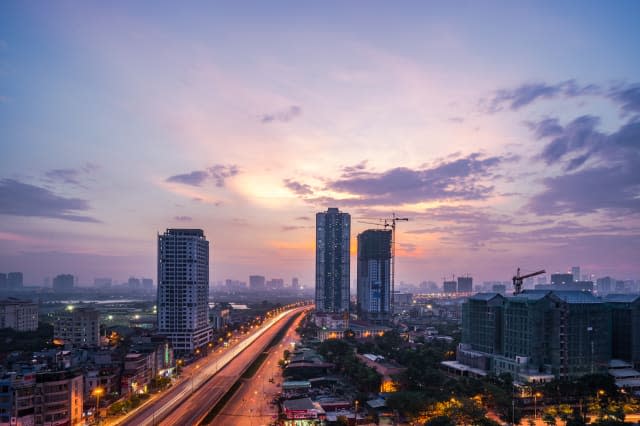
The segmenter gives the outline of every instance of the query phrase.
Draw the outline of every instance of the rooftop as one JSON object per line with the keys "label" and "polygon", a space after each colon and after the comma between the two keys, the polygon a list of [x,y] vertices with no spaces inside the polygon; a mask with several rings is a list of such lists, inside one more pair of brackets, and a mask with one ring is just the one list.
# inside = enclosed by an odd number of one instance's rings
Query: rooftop
{"label": "rooftop", "polygon": [[470,297],[469,296],[469,300],[475,300],[488,301],[493,299],[496,297],[503,297],[501,294],[493,292],[488,292],[484,293],[478,293]]}
{"label": "rooftop", "polygon": [[609,294],[603,299],[607,302],[620,303],[633,303],[640,300],[640,294]]}

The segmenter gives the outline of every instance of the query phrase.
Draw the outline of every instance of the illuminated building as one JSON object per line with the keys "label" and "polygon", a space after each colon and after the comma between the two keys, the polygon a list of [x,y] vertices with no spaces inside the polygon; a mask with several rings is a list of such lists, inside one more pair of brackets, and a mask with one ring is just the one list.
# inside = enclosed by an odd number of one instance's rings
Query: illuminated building
{"label": "illuminated building", "polygon": [[194,352],[198,348],[206,346],[212,336],[212,330],[208,316],[209,276],[209,243],[201,229],[169,229],[162,235],[158,235],[158,297],[157,310],[159,334],[169,337],[175,352]]}
{"label": "illuminated building", "polygon": [[340,313],[348,313],[349,309],[350,289],[350,215],[339,211],[337,208],[330,208],[325,212],[316,213],[316,271],[315,303],[317,312]]}

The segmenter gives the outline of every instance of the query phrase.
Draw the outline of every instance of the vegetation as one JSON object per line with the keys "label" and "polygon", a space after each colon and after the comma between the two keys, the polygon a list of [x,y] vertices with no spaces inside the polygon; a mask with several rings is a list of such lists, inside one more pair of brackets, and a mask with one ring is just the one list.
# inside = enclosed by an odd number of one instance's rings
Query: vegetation
{"label": "vegetation", "polygon": [[318,348],[318,352],[322,355],[330,362],[334,363],[342,374],[351,379],[356,386],[357,390],[361,392],[378,392],[381,384],[381,376],[374,370],[361,363],[357,358],[353,347],[347,341],[330,339],[323,342]]}
{"label": "vegetation", "polygon": [[8,328],[0,329],[0,344],[2,347],[0,353],[10,353],[15,351],[34,352],[53,347],[53,325],[40,322],[36,331],[19,332]]}
{"label": "vegetation", "polygon": [[110,406],[107,411],[108,415],[118,415],[125,414],[141,405],[145,400],[149,398],[149,394],[144,393],[142,394],[134,394],[127,398],[116,402]]}

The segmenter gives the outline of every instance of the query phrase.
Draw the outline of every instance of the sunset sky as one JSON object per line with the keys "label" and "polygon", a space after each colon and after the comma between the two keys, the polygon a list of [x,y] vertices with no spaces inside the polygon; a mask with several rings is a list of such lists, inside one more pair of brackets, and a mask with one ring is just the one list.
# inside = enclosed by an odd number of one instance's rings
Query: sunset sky
{"label": "sunset sky", "polygon": [[43,277],[72,272],[84,284],[104,275],[121,281],[132,275],[156,278],[156,235],[168,227],[203,228],[212,246],[211,270],[214,281],[260,274],[313,284],[315,212],[334,206],[351,213],[353,246],[357,234],[393,212],[411,219],[398,225],[398,281],[416,282],[469,273],[477,280],[508,280],[518,266],[526,270],[564,271],[577,264],[586,273],[640,279],[640,1],[504,2],[476,1],[432,2],[321,1],[189,2],[44,2],[2,1],[0,11],[0,272],[25,271],[25,283],[42,284]]}

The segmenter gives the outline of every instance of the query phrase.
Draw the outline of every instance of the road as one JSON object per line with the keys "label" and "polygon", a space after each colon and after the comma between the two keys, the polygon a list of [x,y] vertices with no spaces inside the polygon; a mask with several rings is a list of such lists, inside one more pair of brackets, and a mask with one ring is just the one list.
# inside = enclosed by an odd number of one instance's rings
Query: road
{"label": "road", "polygon": [[[304,316],[299,316],[279,343],[270,349],[269,354],[260,368],[252,378],[243,380],[241,386],[217,416],[215,421],[226,426],[253,426],[268,425],[274,421],[274,416],[277,416],[277,406],[270,404],[274,397],[281,391],[282,371],[278,365],[285,349],[292,349],[291,342],[299,342],[299,337],[295,330]],[[273,377],[273,382],[268,381]]]}
{"label": "road", "polygon": [[[107,424],[127,426],[152,426],[160,424],[173,425],[189,425],[197,418],[196,414],[209,409],[237,379],[240,374],[263,349],[286,321],[287,319],[308,307],[302,307],[280,313],[248,336],[226,349],[212,353],[196,362],[184,368],[180,379],[168,390],[156,396],[136,410],[126,416],[115,421],[107,421]],[[171,422],[165,421],[166,416]]]}

